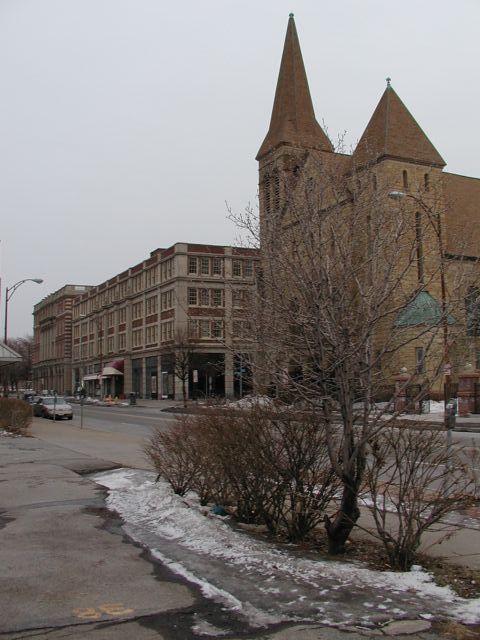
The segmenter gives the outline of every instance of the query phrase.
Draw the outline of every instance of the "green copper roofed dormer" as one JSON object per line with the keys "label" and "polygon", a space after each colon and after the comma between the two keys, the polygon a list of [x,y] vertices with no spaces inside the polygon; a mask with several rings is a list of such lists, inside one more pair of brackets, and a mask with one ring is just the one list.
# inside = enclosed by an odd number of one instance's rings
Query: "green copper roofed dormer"
{"label": "green copper roofed dormer", "polygon": [[[398,328],[417,326],[422,324],[435,326],[442,322],[442,305],[434,299],[428,292],[422,291],[400,312],[395,321],[394,326]],[[448,324],[453,324],[457,321],[448,313],[447,318]]]}

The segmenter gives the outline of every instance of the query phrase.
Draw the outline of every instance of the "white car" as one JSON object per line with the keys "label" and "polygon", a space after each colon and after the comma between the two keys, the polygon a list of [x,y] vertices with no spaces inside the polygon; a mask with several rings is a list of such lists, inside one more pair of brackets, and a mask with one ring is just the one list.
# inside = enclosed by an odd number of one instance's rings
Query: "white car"
{"label": "white car", "polygon": [[41,397],[33,406],[34,415],[54,419],[60,419],[65,418],[69,420],[73,419],[73,413],[72,406],[67,403],[63,397],[48,396],[46,397]]}

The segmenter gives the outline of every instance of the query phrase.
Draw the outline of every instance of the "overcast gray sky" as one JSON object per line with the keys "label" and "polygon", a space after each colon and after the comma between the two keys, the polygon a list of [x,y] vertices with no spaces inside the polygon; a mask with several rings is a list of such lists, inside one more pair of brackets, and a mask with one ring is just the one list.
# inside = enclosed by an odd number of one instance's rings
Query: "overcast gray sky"
{"label": "overcast gray sky", "polygon": [[289,12],[294,12],[318,122],[326,124],[332,140],[346,130],[346,142],[355,145],[384,90],[386,76],[447,163],[447,171],[480,177],[480,156],[478,152],[480,0],[309,0],[169,0],[0,0],[0,175],[2,318],[5,288],[24,278],[43,277],[44,284],[25,283],[16,293],[9,304],[9,336],[31,334],[33,304],[65,284],[97,284],[147,257],[151,250],[182,241],[234,244],[237,231],[226,218],[226,199],[236,210],[256,201],[257,175],[255,155],[267,130]]}

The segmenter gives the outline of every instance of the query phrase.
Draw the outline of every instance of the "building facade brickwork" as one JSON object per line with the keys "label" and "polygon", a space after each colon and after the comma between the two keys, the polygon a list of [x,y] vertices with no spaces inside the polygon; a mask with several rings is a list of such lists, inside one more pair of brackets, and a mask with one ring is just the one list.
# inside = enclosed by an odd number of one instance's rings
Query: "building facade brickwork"
{"label": "building facade brickwork", "polygon": [[60,394],[68,394],[72,392],[72,307],[74,299],[88,291],[89,287],[82,285],[67,285],[49,295],[34,306],[34,334],[32,358],[33,378],[34,388],[38,391],[54,391]]}
{"label": "building facade brickwork", "polygon": [[[402,367],[413,373],[431,366],[430,379],[434,378],[438,362],[455,377],[468,362],[480,368],[480,289],[477,284],[480,279],[480,179],[447,173],[444,169],[445,162],[401,100],[387,78],[387,86],[353,154],[338,153],[316,120],[293,15],[289,19],[269,128],[258,152],[260,215],[262,246],[266,254],[265,242],[271,242],[271,229],[276,226],[279,234],[292,227],[294,217],[311,206],[308,202],[321,195],[324,201],[319,208],[339,205],[339,195],[334,190],[342,191],[346,209],[364,205],[366,221],[374,207],[391,214],[391,218],[409,216],[410,231],[405,238],[405,254],[398,262],[398,272],[402,274],[402,293],[427,291],[432,300],[442,309],[456,297],[455,318],[451,321],[441,320],[446,329],[433,336],[426,323],[423,337],[417,327],[401,329],[406,344],[384,363],[386,375],[391,377]],[[385,322],[382,331],[388,333],[394,324]],[[433,357],[429,360],[424,356],[428,348]]]}
{"label": "building facade brickwork", "polygon": [[74,388],[85,387],[89,395],[105,395],[123,397],[133,392],[139,397],[154,398],[181,398],[181,384],[175,368],[175,358],[179,350],[189,349],[191,363],[187,387],[189,397],[222,396],[232,397],[239,394],[239,355],[249,345],[240,339],[245,306],[254,281],[258,252],[254,249],[195,244],[178,243],[169,248],[156,250],[145,260],[90,290],[75,300],[73,305],[72,384]]}

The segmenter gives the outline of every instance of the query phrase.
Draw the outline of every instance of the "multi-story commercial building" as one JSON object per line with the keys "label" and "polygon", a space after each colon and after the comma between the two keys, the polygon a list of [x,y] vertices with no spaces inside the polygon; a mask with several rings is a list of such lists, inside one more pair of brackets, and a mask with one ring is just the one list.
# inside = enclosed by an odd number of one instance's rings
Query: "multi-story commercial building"
{"label": "multi-story commercial building", "polygon": [[72,388],[84,387],[90,395],[124,396],[132,392],[143,398],[181,397],[182,393],[177,360],[188,350],[189,368],[187,385],[190,398],[217,395],[232,396],[246,390],[248,385],[243,354],[250,344],[239,337],[246,334],[244,308],[253,285],[258,253],[256,249],[178,243],[169,248],[154,250],[147,259],[83,293],[73,302],[72,341]]}
{"label": "multi-story commercial building", "polygon": [[34,308],[34,343],[32,355],[33,375],[33,385],[38,390],[52,390],[62,394],[70,393],[72,389],[72,305],[75,298],[87,292],[90,287],[82,285],[67,285],[41,300]]}

